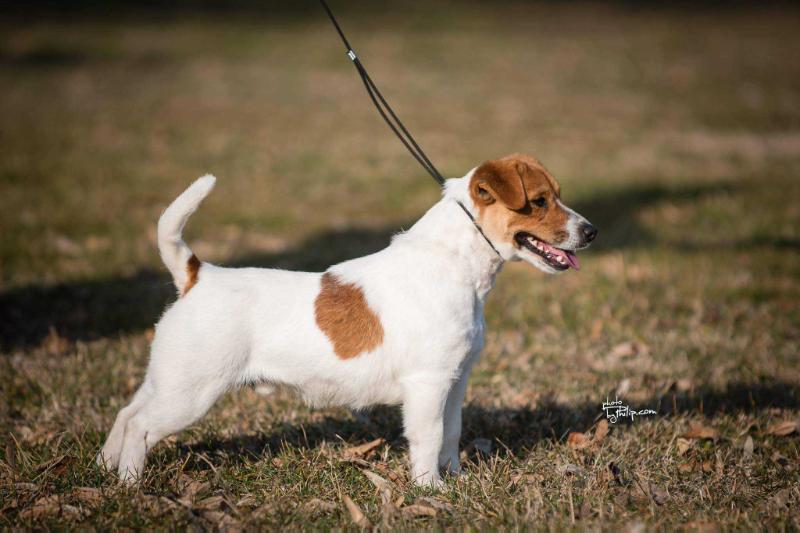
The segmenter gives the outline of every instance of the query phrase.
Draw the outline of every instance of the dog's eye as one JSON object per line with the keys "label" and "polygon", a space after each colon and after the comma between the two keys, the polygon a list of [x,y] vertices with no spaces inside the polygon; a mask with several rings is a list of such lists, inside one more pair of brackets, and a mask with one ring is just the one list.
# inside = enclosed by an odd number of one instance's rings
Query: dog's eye
{"label": "dog's eye", "polygon": [[546,207],[547,203],[547,201],[545,197],[539,197],[531,201],[531,203],[535,206],[541,208],[542,208]]}

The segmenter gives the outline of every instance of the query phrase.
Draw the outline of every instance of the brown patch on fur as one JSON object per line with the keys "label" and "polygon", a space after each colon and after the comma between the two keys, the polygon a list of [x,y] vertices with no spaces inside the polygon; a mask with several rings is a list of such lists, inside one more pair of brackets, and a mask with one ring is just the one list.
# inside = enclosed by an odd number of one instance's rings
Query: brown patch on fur
{"label": "brown patch on fur", "polygon": [[197,257],[193,253],[187,262],[187,266],[186,268],[188,277],[185,285],[181,294],[186,295],[192,287],[196,284],[198,280],[198,276],[201,265],[201,263]]}
{"label": "brown patch on fur", "polygon": [[376,348],[383,342],[384,331],[379,318],[369,307],[362,289],[353,284],[342,283],[332,274],[327,272],[322,275],[320,292],[315,301],[315,316],[317,325],[330,340],[339,359],[349,359]]}
{"label": "brown patch on fur", "polygon": [[[568,238],[567,224],[570,214],[556,202],[560,197],[560,185],[539,161],[532,157],[522,154],[514,154],[503,158],[485,162],[473,174],[470,184],[470,195],[478,210],[478,218],[482,227],[491,238],[513,242],[514,235],[520,231],[528,232],[547,242],[556,245]],[[543,209],[530,203],[539,198],[545,198],[547,205]]]}

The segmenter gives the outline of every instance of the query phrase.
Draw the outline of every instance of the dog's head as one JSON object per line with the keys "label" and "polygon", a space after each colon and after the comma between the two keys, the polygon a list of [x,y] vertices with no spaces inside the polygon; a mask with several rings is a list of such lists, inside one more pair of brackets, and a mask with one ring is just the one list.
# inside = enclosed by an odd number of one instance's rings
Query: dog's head
{"label": "dog's head", "polygon": [[574,251],[587,247],[596,237],[597,231],[585,218],[569,208],[560,201],[560,185],[536,158],[520,154],[514,154],[503,158],[485,162],[474,171],[470,179],[469,188],[471,198],[477,210],[477,220],[487,237],[511,260],[525,260],[547,273],[556,273],[580,267]]}

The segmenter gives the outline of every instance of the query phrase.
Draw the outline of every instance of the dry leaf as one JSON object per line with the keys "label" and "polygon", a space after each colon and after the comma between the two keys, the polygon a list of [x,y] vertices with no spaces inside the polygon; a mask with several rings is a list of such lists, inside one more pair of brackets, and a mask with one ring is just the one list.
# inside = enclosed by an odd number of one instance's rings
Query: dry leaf
{"label": "dry leaf", "polygon": [[358,526],[364,528],[368,528],[372,526],[371,522],[369,520],[364,514],[358,505],[347,495],[343,495],[342,499],[348,511],[353,522]]}
{"label": "dry leaf", "polygon": [[611,359],[619,360],[641,354],[646,354],[649,352],[649,348],[645,344],[634,341],[630,341],[621,343],[613,347],[608,355]]}
{"label": "dry leaf", "polygon": [[427,505],[444,512],[453,512],[453,506],[448,503],[444,502],[432,497],[421,497],[414,503],[419,503]]}
{"label": "dry leaf", "polygon": [[103,498],[102,492],[98,489],[93,487],[76,487],[72,492],[73,497],[82,502],[82,503],[95,504],[102,502]]}
{"label": "dry leaf", "polygon": [[591,441],[584,433],[576,432],[570,432],[567,439],[567,443],[571,448],[576,449],[582,449],[586,448],[591,445]]}
{"label": "dry leaf", "polygon": [[59,496],[53,495],[38,499],[32,506],[20,512],[19,518],[41,518],[53,516],[57,516],[67,520],[79,520],[83,515],[79,509],[71,505],[66,505],[61,503]]}
{"label": "dry leaf", "polygon": [[343,454],[347,457],[362,457],[367,455],[374,450],[382,445],[386,442],[384,438],[379,438],[364,444],[357,446],[348,448],[344,450]]}
{"label": "dry leaf", "polygon": [[209,483],[188,477],[190,476],[182,475],[178,485],[182,486],[180,491],[181,495],[177,500],[186,507],[191,507],[197,495],[210,487]]}
{"label": "dry leaf", "polygon": [[789,465],[789,459],[780,452],[776,450],[771,457],[772,461],[781,466],[785,468]]}
{"label": "dry leaf", "polygon": [[750,460],[753,458],[754,448],[754,444],[753,440],[751,436],[747,436],[747,437],[743,445],[743,451],[745,460]]}
{"label": "dry leaf", "polygon": [[219,510],[224,502],[224,497],[218,495],[206,498],[199,501],[194,504],[195,508],[204,510],[213,511]]}
{"label": "dry leaf", "polygon": [[665,489],[661,486],[654,483],[650,483],[650,493],[654,502],[660,506],[667,502],[669,495]]}
{"label": "dry leaf", "polygon": [[798,420],[787,420],[772,425],[767,428],[766,433],[770,435],[781,436],[787,436],[792,434],[798,431]]}
{"label": "dry leaf", "polygon": [[692,445],[692,441],[683,437],[679,437],[676,441],[676,448],[679,455],[683,455],[690,449]]}
{"label": "dry leaf", "polygon": [[607,419],[603,419],[598,422],[593,438],[595,442],[600,443],[605,439],[609,432],[609,425]]}
{"label": "dry leaf", "polygon": [[424,516],[435,517],[438,513],[436,509],[430,505],[414,503],[403,508],[402,510],[402,514],[407,517],[415,517]]}
{"label": "dry leaf", "polygon": [[680,472],[687,473],[691,472],[694,470],[695,466],[695,462],[694,461],[691,461],[680,464],[678,468]]}
{"label": "dry leaf", "polygon": [[562,474],[569,475],[578,475],[583,474],[584,470],[580,466],[570,463],[568,463],[560,468]]}
{"label": "dry leaf", "polygon": [[336,506],[335,503],[317,498],[314,498],[304,504],[303,506],[303,510],[311,514],[324,514],[332,512],[336,510]]}
{"label": "dry leaf", "polygon": [[695,423],[690,424],[688,431],[683,434],[681,437],[693,439],[707,439],[716,440],[719,436],[718,431],[711,427],[706,426],[701,423]]}
{"label": "dry leaf", "polygon": [[376,473],[369,470],[361,471],[367,478],[377,489],[381,491],[386,490],[391,490],[392,486],[390,482]]}

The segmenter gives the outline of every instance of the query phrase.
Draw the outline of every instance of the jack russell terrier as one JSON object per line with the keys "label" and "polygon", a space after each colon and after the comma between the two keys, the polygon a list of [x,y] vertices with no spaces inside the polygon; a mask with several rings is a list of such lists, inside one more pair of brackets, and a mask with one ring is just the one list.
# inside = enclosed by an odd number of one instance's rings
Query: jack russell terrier
{"label": "jack russell terrier", "polygon": [[[200,177],[168,207],[158,222],[158,245],[161,257],[171,273],[180,296],[157,323],[145,380],[129,404],[119,414],[98,457],[98,464],[117,471],[122,480],[133,483],[142,473],[147,452],[160,440],[200,419],[223,393],[241,385],[256,383],[291,387],[313,406],[343,405],[357,410],[375,404],[402,404],[404,431],[410,447],[411,478],[420,485],[441,485],[440,468],[455,475],[460,472],[459,449],[462,404],[469,375],[484,344],[484,302],[504,261],[524,260],[549,274],[580,268],[574,251],[588,246],[598,231],[583,217],[562,203],[559,184],[535,158],[517,154],[484,163],[461,178],[447,180],[441,199],[410,230],[396,235],[383,251],[332,266],[324,274],[253,268],[225,268],[200,262],[180,236],[186,221],[216,184],[213,176]],[[485,235],[471,222],[457,202],[467,208]]]}

